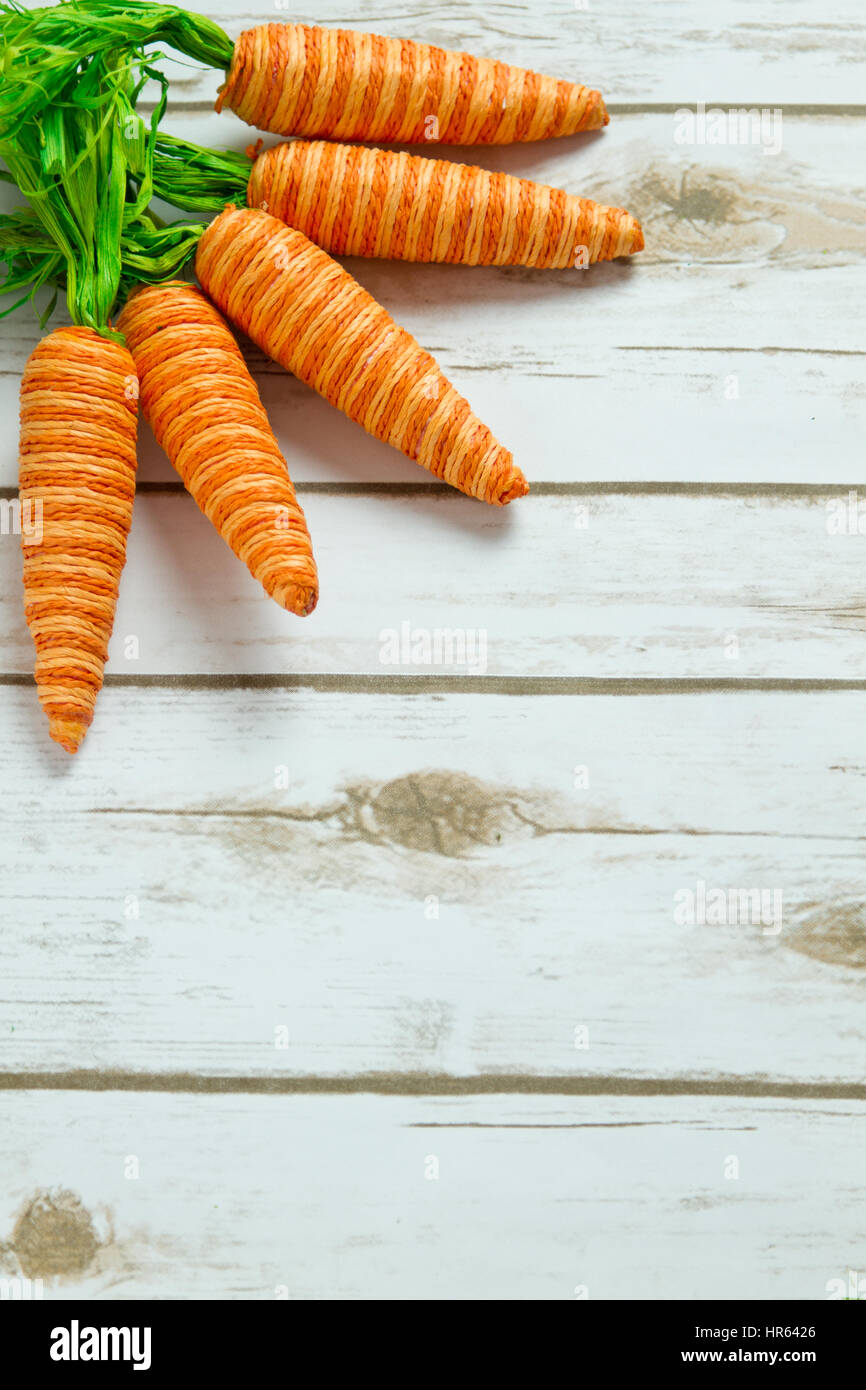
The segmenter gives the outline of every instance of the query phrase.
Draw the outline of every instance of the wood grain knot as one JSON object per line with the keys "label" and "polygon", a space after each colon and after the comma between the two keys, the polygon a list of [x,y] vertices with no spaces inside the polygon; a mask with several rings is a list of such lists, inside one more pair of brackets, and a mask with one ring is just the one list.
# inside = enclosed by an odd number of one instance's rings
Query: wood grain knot
{"label": "wood grain knot", "polygon": [[783,933],[783,941],[789,948],[827,963],[866,970],[866,906],[861,899],[843,898],[817,905],[797,923]]}
{"label": "wood grain knot", "polygon": [[761,159],[744,164],[735,173],[721,165],[715,168],[696,161],[683,164],[661,160],[651,164],[629,183],[618,182],[610,188],[593,186],[592,192],[601,202],[615,186],[618,199],[642,222],[647,249],[643,262],[756,263],[782,259],[818,269],[851,261],[866,248],[866,219],[861,200],[847,193],[823,201],[819,192],[804,198],[801,184],[783,161]]}
{"label": "wood grain knot", "polygon": [[90,1214],[76,1194],[66,1190],[51,1192],[41,1189],[28,1203],[16,1222],[10,1243],[24,1276],[31,1279],[80,1274],[91,1264],[99,1248],[99,1243]]}
{"label": "wood grain knot", "polygon": [[347,803],[342,812],[344,828],[374,843],[388,842],[449,857],[461,857],[479,846],[495,846],[507,838],[536,833],[537,828],[515,802],[515,794],[507,789],[487,784],[467,774],[448,770],[430,770],[411,774],[377,785],[346,787]]}

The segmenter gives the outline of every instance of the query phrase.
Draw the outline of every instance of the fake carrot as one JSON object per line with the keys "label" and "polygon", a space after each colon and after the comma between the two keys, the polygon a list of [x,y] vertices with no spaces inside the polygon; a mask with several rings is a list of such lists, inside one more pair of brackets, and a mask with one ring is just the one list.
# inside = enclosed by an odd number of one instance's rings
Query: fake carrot
{"label": "fake carrot", "polygon": [[523,265],[541,268],[562,268],[602,261],[641,250],[644,244],[640,225],[625,209],[606,207],[524,179],[471,166],[390,151],[295,139],[262,153],[254,162],[247,194],[248,201],[300,230],[329,252],[426,262],[437,261],[475,265]]}
{"label": "fake carrot", "polygon": [[271,597],[295,614],[307,615],[315,608],[318,591],[317,573],[303,511],[297,501],[286,464],[269,425],[255,385],[231,331],[200,290],[184,282],[174,281],[137,290],[131,295],[118,320],[135,363],[140,385],[141,407],[157,439],[202,511]]}
{"label": "fake carrot", "polygon": [[[273,132],[340,139],[420,142],[432,140],[455,144],[502,144],[543,139],[598,128],[608,123],[608,114],[599,91],[501,62],[399,38],[298,24],[271,23],[245,31],[234,44],[215,23],[175,6],[119,0],[74,0],[58,7],[76,25],[80,50],[94,53],[124,32],[130,43],[164,42],[193,58],[228,71],[216,104],[219,111],[224,105],[253,126]],[[69,38],[58,21],[58,42]]]}
{"label": "fake carrot", "polygon": [[21,387],[19,493],[23,516],[30,522],[22,531],[25,616],[36,647],[35,678],[40,701],[48,718],[50,736],[70,753],[76,752],[92,720],[108,651],[135,494],[137,416],[136,370],[127,349],[85,326],[56,329],[39,343],[27,361]]}
{"label": "fake carrot", "polygon": [[73,326],[56,330],[38,344],[25,366],[20,395],[20,494],[25,614],[36,648],[35,675],[38,695],[49,721],[49,735],[71,753],[76,752],[90,724],[102,682],[131,519],[136,473],[137,381],[133,360],[108,324],[111,305],[119,287],[127,176],[141,170],[141,123],[121,128],[130,115],[131,61],[106,54],[79,69],[67,69],[54,106],[45,109],[38,93],[41,72],[53,72],[48,54],[16,45],[14,32],[31,19],[4,5],[0,12],[5,77],[0,95],[0,155],[31,204],[30,210],[4,216],[0,230],[1,255],[8,268],[3,290],[21,287],[29,275],[34,287],[50,279],[64,284]]}
{"label": "fake carrot", "polygon": [[609,119],[600,92],[497,61],[401,39],[304,25],[271,23],[243,32],[235,44],[227,79],[220,91],[216,109],[226,106],[246,122],[266,131],[349,140],[376,140],[415,143],[429,140],[453,144],[502,144],[543,139],[602,127]]}
{"label": "fake carrot", "polygon": [[436,476],[467,494],[495,505],[503,505],[528,492],[528,485],[506,449],[499,444],[441,372],[435,361],[342,267],[303,235],[260,210],[228,208],[205,229],[196,253],[196,271],[202,286],[221,311],[271,356],[376,437],[400,449]]}
{"label": "fake carrot", "polygon": [[474,265],[524,265],[542,268],[581,267],[643,249],[641,224],[625,210],[601,205],[528,180],[444,160],[327,141],[295,139],[260,153],[251,147],[252,169],[244,156],[228,151],[210,151],[162,132],[157,137],[154,161],[155,190],[164,200],[191,211],[217,211],[229,201],[258,207],[299,230],[327,252],[426,262],[436,261]]}

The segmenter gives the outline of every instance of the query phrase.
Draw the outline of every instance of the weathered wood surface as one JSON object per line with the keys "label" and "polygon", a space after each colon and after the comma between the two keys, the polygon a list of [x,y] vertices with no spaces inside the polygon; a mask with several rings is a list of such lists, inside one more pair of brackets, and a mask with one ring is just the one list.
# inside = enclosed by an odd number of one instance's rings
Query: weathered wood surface
{"label": "weathered wood surface", "polygon": [[[849,679],[866,677],[866,534],[858,534],[858,504],[866,532],[866,491],[850,507],[847,489],[787,494],[670,495],[638,492],[534,497],[499,511],[443,490],[439,495],[336,495],[301,492],[320,569],[321,597],[317,613],[302,622],[270,602],[188,497],[180,493],[139,495],[108,669],[123,676],[150,673],[318,673],[535,677]],[[32,668],[32,642],[22,617],[19,540],[15,535],[0,537],[0,672],[25,674]],[[465,630],[465,653],[458,643],[434,649],[434,633]],[[422,639],[403,643],[404,626]]]}
{"label": "weathered wood surface", "polygon": [[865,1112],[862,1103],[671,1099],[432,1098],[71,1095],[0,1093],[0,1228],[6,1277],[43,1277],[45,1297],[221,1299],[636,1299],[826,1299],[863,1267],[864,1227],[857,1143]]}
{"label": "weathered wood surface", "polygon": [[[611,1077],[760,1077],[853,1082],[862,1081],[864,964],[861,695],[738,694],[553,697],[329,694],[316,691],[180,689],[106,689],[98,723],[74,770],[40,746],[36,704],[27,688],[3,689],[2,785],[19,789],[4,815],[0,912],[12,929],[0,941],[2,1067],[6,1072],[94,1069],[260,1076],[386,1072],[542,1074]],[[764,890],[767,911],[729,912],[727,925],[689,925],[675,909],[702,881],[709,890]]]}
{"label": "weathered wood surface", "polygon": [[[248,356],[307,510],[323,574],[321,608],[303,625],[271,606],[202,519],[144,429],[137,508],[106,688],[90,738],[74,764],[49,743],[29,676],[33,659],[21,612],[18,539],[0,527],[0,1174],[0,1278],[46,1277],[48,1297],[513,1297],[821,1299],[863,1265],[862,1149],[864,1029],[863,690],[863,588],[865,536],[828,531],[828,504],[860,503],[864,347],[855,308],[863,300],[863,7],[844,0],[829,14],[811,4],[525,0],[507,4],[281,8],[212,0],[229,32],[283,17],[413,36],[576,77],[603,89],[614,115],[603,134],[503,151],[440,151],[627,206],[644,220],[648,249],[633,261],[568,274],[348,262],[353,272],[435,355],[536,484],[536,495],[503,515],[429,487],[425,473],[369,438],[251,348]],[[678,107],[784,106],[781,147],[678,144]],[[381,662],[381,632],[401,626],[486,630],[486,669]],[[0,501],[15,494],[17,382],[39,330],[24,310],[0,324]],[[199,142],[245,147],[251,129],[208,110],[218,77],[178,67],[170,125]],[[704,890],[764,891],[781,918],[689,926],[675,909]]]}

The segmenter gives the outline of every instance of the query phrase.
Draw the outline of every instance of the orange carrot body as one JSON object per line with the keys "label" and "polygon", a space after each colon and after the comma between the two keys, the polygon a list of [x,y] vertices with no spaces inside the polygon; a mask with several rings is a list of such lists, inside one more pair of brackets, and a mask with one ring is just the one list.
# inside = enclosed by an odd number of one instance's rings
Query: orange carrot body
{"label": "orange carrot body", "polygon": [[195,269],[205,290],[224,313],[268,353],[376,437],[396,446],[436,476],[470,495],[500,506],[528,492],[526,481],[507,450],[498,443],[440,371],[436,363],[341,266],[299,232],[260,210],[228,208],[208,226],[199,244]]}
{"label": "orange carrot body", "polygon": [[91,722],[107,656],[135,491],[137,416],[137,381],[134,363],[127,349],[83,326],[57,329],[37,344],[26,365],[21,386],[20,485],[25,613],[36,647],[35,676],[39,698],[49,720],[49,735],[71,753],[76,752]]}
{"label": "orange carrot body", "polygon": [[317,574],[305,518],[294,491],[286,463],[270,427],[256,387],[228,325],[195,286],[175,281],[140,289],[131,296],[117,322],[133,356],[140,380],[141,406],[159,442],[199,506],[255,578],[280,605],[301,616],[313,612],[318,596]]}
{"label": "orange carrot body", "polygon": [[270,148],[255,159],[248,186],[248,206],[261,208],[304,233],[328,253],[383,257],[410,261],[561,268],[607,260],[643,249],[641,225],[624,209],[607,207],[525,179],[437,159],[330,142],[298,139]]}
{"label": "orange carrot body", "polygon": [[453,144],[501,144],[542,139],[603,126],[609,119],[599,92],[501,62],[410,41],[345,30],[272,23],[243,32],[235,45],[232,65],[216,106],[226,106],[250,124],[271,132],[354,140],[376,140],[414,143],[437,141]]}

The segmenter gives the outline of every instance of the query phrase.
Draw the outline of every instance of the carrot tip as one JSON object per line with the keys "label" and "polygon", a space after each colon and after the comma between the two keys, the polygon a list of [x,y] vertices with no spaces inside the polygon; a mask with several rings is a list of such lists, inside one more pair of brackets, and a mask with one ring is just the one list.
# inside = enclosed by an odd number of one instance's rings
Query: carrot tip
{"label": "carrot tip", "polygon": [[277,602],[288,611],[302,617],[308,616],[315,610],[318,599],[318,590],[314,588],[304,588],[294,585],[288,585],[286,588],[273,594]]}
{"label": "carrot tip", "polygon": [[505,505],[528,494],[530,490],[528,482],[522,474],[517,473],[506,488],[499,494],[496,500],[499,505]]}
{"label": "carrot tip", "polygon": [[76,754],[87,732],[88,724],[81,721],[56,718],[49,721],[49,736],[71,754]]}

